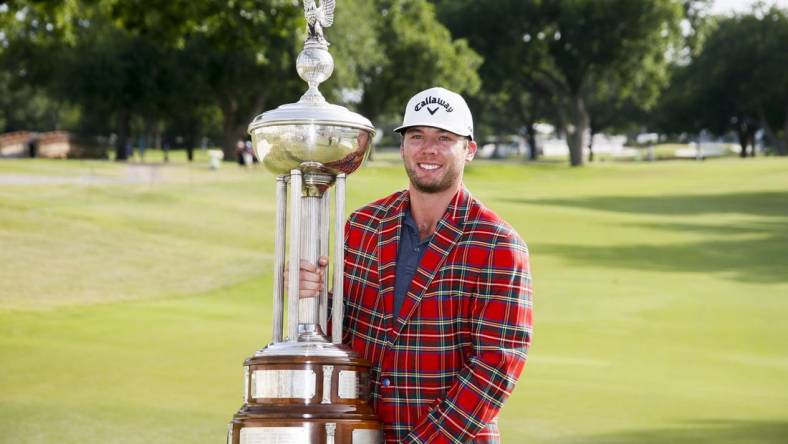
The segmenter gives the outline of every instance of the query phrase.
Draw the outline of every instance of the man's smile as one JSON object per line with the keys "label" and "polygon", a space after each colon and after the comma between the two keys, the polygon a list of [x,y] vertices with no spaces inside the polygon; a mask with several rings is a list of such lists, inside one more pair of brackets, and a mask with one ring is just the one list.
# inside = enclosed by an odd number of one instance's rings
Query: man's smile
{"label": "man's smile", "polygon": [[434,170],[440,168],[440,165],[431,163],[418,163],[417,165],[421,168],[427,170]]}

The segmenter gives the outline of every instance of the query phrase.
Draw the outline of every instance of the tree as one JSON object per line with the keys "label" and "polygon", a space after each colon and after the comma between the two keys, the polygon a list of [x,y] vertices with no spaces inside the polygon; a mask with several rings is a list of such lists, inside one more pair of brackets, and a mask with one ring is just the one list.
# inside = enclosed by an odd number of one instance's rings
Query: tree
{"label": "tree", "polygon": [[57,102],[47,95],[45,91],[21,81],[9,72],[0,72],[0,133],[21,130],[34,130],[39,131],[43,130],[60,129],[65,122],[72,123],[74,119],[74,112],[73,108]]}
{"label": "tree", "polygon": [[614,79],[603,79],[595,82],[596,86],[594,90],[590,91],[586,99],[589,115],[588,162],[594,161],[593,140],[594,136],[605,131],[627,131],[639,126],[639,123],[645,120],[646,109],[651,106],[635,99],[630,95],[623,92],[620,84]]}
{"label": "tree", "polygon": [[182,59],[184,63],[181,79],[187,88],[217,104],[222,113],[222,146],[226,159],[234,159],[236,142],[245,137],[247,125],[255,115],[272,104],[283,103],[294,96],[301,87],[299,80],[294,74],[295,59],[302,35],[303,11],[299,5],[289,0],[239,0],[231,2],[212,0],[199,2],[154,0],[118,1],[110,1],[112,15],[126,29],[141,36],[148,36],[159,45],[182,51],[190,56]]}
{"label": "tree", "polygon": [[614,0],[603,2],[588,0],[561,0],[544,3],[543,8],[544,25],[536,34],[538,40],[547,39],[552,68],[540,70],[537,74],[545,84],[550,86],[560,101],[559,115],[566,129],[571,165],[576,166],[583,164],[582,153],[585,136],[590,124],[587,95],[598,87],[600,81],[611,78],[618,84],[620,96],[632,98],[636,103],[647,103],[656,99],[660,88],[667,81],[668,49],[675,46],[679,33],[679,22],[681,18],[681,4],[674,1],[646,1]]}
{"label": "tree", "polygon": [[383,57],[379,58],[376,63],[361,73],[362,100],[359,106],[362,113],[373,119],[399,119],[404,105],[416,91],[439,85],[461,92],[473,93],[478,90],[480,83],[477,71],[482,59],[461,39],[454,40],[448,30],[436,19],[434,6],[425,0],[376,0],[379,20],[376,24],[375,31]]}
{"label": "tree", "polygon": [[530,159],[537,159],[534,124],[540,119],[553,115],[554,102],[552,92],[536,81],[533,73],[547,61],[547,46],[530,44],[524,30],[532,27],[539,6],[537,2],[516,0],[435,0],[440,20],[448,26],[454,36],[467,40],[470,47],[485,57],[478,71],[482,81],[480,93],[471,100],[480,118],[477,133],[494,133],[499,140],[504,134],[521,133],[528,141]]}
{"label": "tree", "polygon": [[784,69],[788,64],[788,55],[784,49],[788,44],[788,16],[784,10],[773,7],[767,10],[757,9],[751,14],[721,18],[708,36],[702,49],[688,66],[678,69],[674,78],[674,91],[682,90],[681,94],[675,93],[666,95],[663,106],[677,118],[668,119],[668,127],[695,131],[706,129],[715,134],[721,135],[732,129],[736,132],[741,146],[741,156],[746,157],[749,147],[754,147],[754,136],[759,129],[763,129],[769,142],[778,154],[788,154],[788,81]]}
{"label": "tree", "polygon": [[[256,114],[284,103],[296,101],[307,87],[295,73],[295,59],[302,47],[305,29],[302,5],[292,0],[189,1],[185,0],[67,0],[47,2],[23,0],[0,14],[0,22],[10,25],[11,50],[0,52],[0,64],[25,67],[26,76],[22,83],[44,87],[51,96],[80,105],[83,124],[96,132],[116,132],[118,160],[124,159],[133,121],[147,132],[158,132],[164,122],[186,134],[188,148],[194,145],[206,120],[220,110],[222,145],[227,159],[234,158],[236,141],[244,137],[248,124]],[[371,119],[394,113],[416,89],[439,82],[462,91],[472,91],[479,86],[475,70],[481,60],[461,41],[455,41],[435,19],[432,7],[424,0],[376,0],[345,0],[337,11],[335,27],[327,30],[335,62],[335,74],[320,88],[329,100],[354,106],[361,95],[360,106]]]}
{"label": "tree", "polygon": [[[223,119],[223,146],[226,157],[232,157],[236,141],[244,135],[249,122],[257,113],[280,104],[295,101],[307,88],[295,73],[295,58],[301,49],[304,33],[303,10],[299,4],[289,1],[268,1],[202,2],[202,6],[183,1],[150,1],[114,2],[114,13],[126,27],[142,34],[152,35],[165,44],[182,46],[190,55],[186,62],[205,77],[205,84],[192,90],[207,88],[207,93],[221,108]],[[439,82],[461,90],[472,90],[479,84],[475,73],[478,57],[461,42],[452,41],[451,36],[434,18],[434,11],[426,1],[380,0],[374,3],[362,0],[347,0],[337,7],[335,25],[326,31],[335,63],[335,73],[320,89],[329,100],[353,106],[351,91],[361,92],[361,101],[358,106],[364,114],[373,119],[382,117],[400,107],[415,90]],[[460,64],[471,67],[470,72],[459,72],[454,68]]]}
{"label": "tree", "polygon": [[43,89],[55,103],[63,101],[80,106],[80,121],[76,129],[90,133],[108,133],[114,130],[116,137],[116,160],[126,160],[126,146],[131,136],[131,123],[133,115],[144,116],[149,121],[162,114],[168,89],[167,81],[172,71],[171,55],[144,36],[134,35],[116,25],[109,17],[107,3],[72,1],[59,2],[18,2],[7,12],[15,18],[6,22],[9,28],[7,49],[0,56],[0,63],[13,66],[20,73],[18,81],[30,87]]}
{"label": "tree", "polygon": [[[485,91],[511,97],[508,115],[515,115],[518,107],[532,112],[522,114],[526,128],[538,117],[552,114],[556,116],[558,126],[564,128],[570,150],[570,161],[573,166],[581,165],[585,137],[592,121],[589,109],[597,91],[605,89],[604,95],[613,95],[618,102],[628,101],[636,106],[647,107],[654,103],[660,89],[667,79],[667,53],[679,40],[679,23],[682,17],[682,4],[674,0],[611,0],[603,2],[592,0],[517,1],[473,0],[436,1],[451,28],[468,38],[473,48],[486,56],[481,70]],[[554,106],[553,112],[548,112],[544,106]]]}
{"label": "tree", "polygon": [[164,96],[161,79],[167,77],[165,53],[149,40],[131,35],[96,18],[90,29],[83,30],[76,44],[60,56],[62,67],[52,81],[52,89],[60,96],[72,102],[81,104],[83,110],[88,110],[83,123],[89,132],[101,132],[114,129],[116,136],[115,146],[116,154],[115,159],[121,161],[127,159],[127,145],[131,143],[131,123],[134,115],[144,116],[149,121],[161,113],[161,101]]}
{"label": "tree", "polygon": [[[37,22],[37,26],[31,26],[31,22],[47,12],[46,4],[33,7],[20,2],[19,8],[12,7],[4,3],[0,4],[0,131],[59,129],[65,114],[73,114],[68,106],[47,94],[45,86],[45,72],[51,64],[47,62],[52,54],[36,51],[36,45],[47,40],[53,25],[46,21]],[[30,63],[33,58],[36,63]]]}
{"label": "tree", "polygon": [[[248,124],[257,113],[280,104],[295,101],[307,88],[295,73],[295,58],[301,49],[304,34],[303,10],[299,4],[291,1],[246,0],[231,2],[220,2],[149,1],[114,2],[113,13],[125,27],[143,35],[151,35],[164,44],[180,46],[190,54],[186,61],[192,72],[200,72],[206,81],[194,90],[204,90],[220,106],[223,119],[223,147],[227,158],[234,156],[235,141],[244,136]],[[426,1],[380,0],[374,3],[361,0],[347,0],[337,7],[335,25],[326,31],[335,63],[335,73],[320,89],[330,100],[354,106],[347,93],[356,90],[363,94],[358,106],[366,116],[375,119],[399,109],[415,90],[439,82],[461,90],[473,90],[478,84],[474,65],[478,65],[478,57],[461,42],[452,41],[451,36],[434,18],[434,11]],[[468,72],[459,72],[455,67],[460,64],[471,67]]]}

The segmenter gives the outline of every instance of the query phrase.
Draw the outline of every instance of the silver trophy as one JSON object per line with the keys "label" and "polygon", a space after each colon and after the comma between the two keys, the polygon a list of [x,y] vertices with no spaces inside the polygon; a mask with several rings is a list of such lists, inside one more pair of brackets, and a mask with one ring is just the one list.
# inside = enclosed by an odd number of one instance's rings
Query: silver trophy
{"label": "silver trophy", "polygon": [[[228,444],[299,443],[377,443],[382,440],[381,425],[367,402],[369,363],[342,344],[345,182],[347,176],[358,169],[368,154],[374,130],[369,120],[340,106],[328,103],[318,89],[318,85],[330,77],[334,66],[323,31],[333,23],[334,0],[324,0],[318,8],[314,0],[306,0],[304,4],[307,27],[307,38],[297,60],[297,71],[309,88],[297,103],[287,104],[257,116],[248,127],[254,148],[263,165],[277,176],[276,194],[277,204],[273,296],[274,316],[272,342],[244,362],[244,404],[228,427]],[[331,336],[327,338],[328,310],[328,281],[317,297],[299,298],[299,263],[303,260],[316,264],[320,255],[328,257],[332,226],[333,234]],[[285,280],[288,297],[287,335],[283,337]],[[332,224],[329,187],[335,185],[334,219]],[[286,250],[290,266],[286,280],[284,275]]]}

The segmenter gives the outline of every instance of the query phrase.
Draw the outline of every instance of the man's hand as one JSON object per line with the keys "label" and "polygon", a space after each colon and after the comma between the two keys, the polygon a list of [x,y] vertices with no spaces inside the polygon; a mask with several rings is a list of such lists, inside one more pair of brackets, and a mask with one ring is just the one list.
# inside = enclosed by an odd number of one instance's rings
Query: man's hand
{"label": "man's hand", "polygon": [[[321,256],[318,261],[318,265],[313,264],[305,260],[300,260],[299,285],[299,298],[307,298],[318,297],[324,285],[324,281],[325,269],[328,264],[328,260],[325,256]],[[288,287],[287,283],[289,280],[289,264],[285,264],[284,276],[283,276],[286,288]]]}

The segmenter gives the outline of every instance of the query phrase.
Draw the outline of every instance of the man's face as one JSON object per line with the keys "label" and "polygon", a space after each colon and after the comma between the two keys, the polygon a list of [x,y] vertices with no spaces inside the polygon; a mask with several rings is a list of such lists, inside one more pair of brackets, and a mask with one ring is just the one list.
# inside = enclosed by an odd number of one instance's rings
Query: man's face
{"label": "man's face", "polygon": [[461,182],[465,163],[473,159],[476,151],[476,144],[465,137],[443,130],[431,127],[420,126],[407,129],[404,134],[401,149],[401,153],[406,171],[414,188],[424,193],[438,193],[451,189],[456,189]]}

